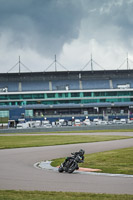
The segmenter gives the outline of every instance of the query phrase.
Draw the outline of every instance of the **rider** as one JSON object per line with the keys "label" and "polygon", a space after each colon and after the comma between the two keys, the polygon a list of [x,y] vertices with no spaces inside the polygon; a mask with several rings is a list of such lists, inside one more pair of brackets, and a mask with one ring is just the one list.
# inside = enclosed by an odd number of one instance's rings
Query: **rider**
{"label": "rider", "polygon": [[[63,164],[63,167],[65,165],[67,161],[68,161],[73,157],[75,158],[78,154],[81,158],[81,162],[84,162],[84,157],[85,151],[82,149],[80,149],[79,152],[70,153],[74,156],[71,157],[67,157]],[[78,169],[78,168],[77,167],[77,169]]]}
{"label": "rider", "polygon": [[78,154],[82,159],[81,160],[81,162],[84,162],[84,155],[85,151],[82,149],[80,149],[79,152],[75,152],[71,154],[74,155],[75,158]]}

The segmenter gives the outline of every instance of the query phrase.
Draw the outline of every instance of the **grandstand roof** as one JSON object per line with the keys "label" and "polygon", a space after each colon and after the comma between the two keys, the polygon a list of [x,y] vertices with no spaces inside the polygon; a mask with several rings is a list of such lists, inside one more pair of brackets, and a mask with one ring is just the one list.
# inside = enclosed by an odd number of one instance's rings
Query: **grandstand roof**
{"label": "grandstand roof", "polygon": [[45,80],[52,80],[73,79],[84,79],[88,78],[92,79],[101,78],[107,79],[119,77],[123,78],[128,77],[133,77],[133,70],[129,69],[127,70],[106,70],[88,71],[69,71],[43,72],[30,72],[12,73],[0,73],[0,79],[1,83],[3,81],[22,81],[29,80],[27,81],[34,80],[38,81]]}

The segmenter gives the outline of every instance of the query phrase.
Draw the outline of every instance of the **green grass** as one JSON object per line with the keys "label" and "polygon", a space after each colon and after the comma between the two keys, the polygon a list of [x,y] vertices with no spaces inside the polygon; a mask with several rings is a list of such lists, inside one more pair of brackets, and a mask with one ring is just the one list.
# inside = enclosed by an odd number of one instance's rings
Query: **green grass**
{"label": "green grass", "polygon": [[0,190],[0,200],[133,200],[133,195],[123,194],[122,195],[118,194],[102,194],[86,193],[68,192],[53,192],[35,191],[7,191],[2,190],[1,192]]}
{"label": "green grass", "polygon": [[115,150],[104,152],[97,153],[89,155],[86,156],[86,160],[84,164],[84,167],[90,166],[88,167],[93,168],[103,169],[101,170],[105,173],[110,173],[127,174],[132,174],[133,176],[133,147],[129,148],[127,148]]}
{"label": "green grass", "polygon": [[130,138],[132,137],[122,136],[100,135],[87,136],[85,135],[65,135],[67,136],[61,135],[37,135],[27,136],[25,135],[21,136],[17,135],[19,136],[0,136],[0,149],[11,148],[31,147],[47,146],[58,145],[70,144],[83,143],[94,142],[105,141],[123,139]]}
{"label": "green grass", "polygon": [[[115,150],[103,152],[91,154],[85,155],[85,158],[84,163],[78,165],[80,166],[80,167],[101,169],[103,173],[123,174],[128,174],[133,175],[133,147],[129,148],[127,148]],[[57,166],[64,161],[65,158],[59,158],[61,159],[57,159],[53,160],[52,165],[53,166]]]}

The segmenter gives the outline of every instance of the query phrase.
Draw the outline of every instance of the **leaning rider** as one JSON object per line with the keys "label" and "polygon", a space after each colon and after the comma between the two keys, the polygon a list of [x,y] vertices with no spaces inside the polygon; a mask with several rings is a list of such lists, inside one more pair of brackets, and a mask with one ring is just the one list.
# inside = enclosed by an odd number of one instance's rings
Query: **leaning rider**
{"label": "leaning rider", "polygon": [[79,152],[70,153],[73,155],[71,157],[67,157],[64,162],[63,165],[63,167],[66,163],[68,161],[72,158],[74,157],[75,158],[78,154],[81,158],[81,162],[84,162],[84,157],[85,151],[82,149],[80,149]]}

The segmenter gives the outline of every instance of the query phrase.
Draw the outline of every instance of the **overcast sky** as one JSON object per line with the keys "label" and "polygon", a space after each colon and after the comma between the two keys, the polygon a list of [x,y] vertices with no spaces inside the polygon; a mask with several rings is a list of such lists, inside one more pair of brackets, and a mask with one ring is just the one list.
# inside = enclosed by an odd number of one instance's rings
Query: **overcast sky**
{"label": "overcast sky", "polygon": [[[28,67],[32,71],[63,70],[66,68],[69,70],[91,70],[91,64],[86,65],[90,60],[92,54],[93,64],[93,70],[106,69],[115,69],[119,68],[122,69],[127,67],[126,62],[122,65],[121,64],[129,57],[129,68],[133,69],[133,0],[0,0],[0,73],[7,72],[14,66],[11,72],[18,71],[19,65],[16,65],[20,57],[22,63],[20,66],[22,71],[28,71],[24,66]],[[53,63],[55,59],[55,55],[56,53],[57,64]]]}

